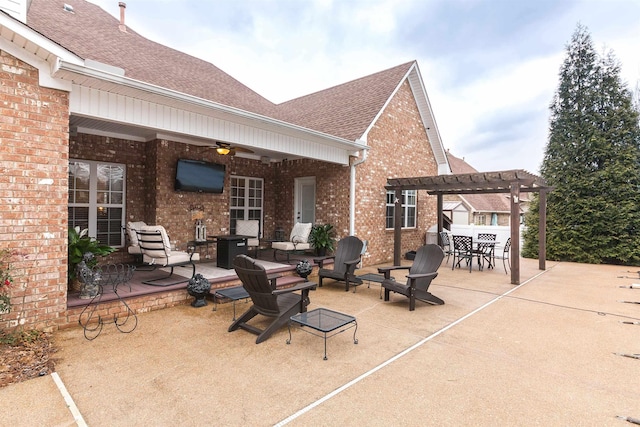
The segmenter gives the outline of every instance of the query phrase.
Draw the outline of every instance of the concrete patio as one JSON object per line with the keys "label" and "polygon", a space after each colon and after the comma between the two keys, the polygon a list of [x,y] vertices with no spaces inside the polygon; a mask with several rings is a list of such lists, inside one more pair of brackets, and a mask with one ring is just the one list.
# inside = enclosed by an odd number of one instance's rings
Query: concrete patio
{"label": "concrete patio", "polygon": [[[512,286],[501,265],[494,271],[458,270],[444,264],[429,290],[447,302],[442,306],[429,306],[418,301],[415,312],[408,311],[408,299],[392,294],[391,303],[379,299],[379,284],[360,285],[355,292],[345,293],[343,285],[330,282],[312,293],[309,309],[325,307],[356,316],[358,345],[353,344],[353,329],[327,340],[328,361],[323,361],[323,340],[293,327],[291,345],[286,345],[287,327],[259,346],[254,344],[255,336],[244,331],[226,332],[232,318],[232,304],[199,308],[183,306],[138,315],[138,328],[130,334],[121,334],[110,324],[94,342],[85,340],[80,327],[59,331],[55,336],[59,350],[55,374],[0,389],[2,424],[16,426],[67,426],[79,421],[91,426],[178,425],[268,426],[273,425],[315,426],[350,425],[545,425],[623,426],[629,424],[616,416],[640,417],[637,381],[640,376],[640,361],[613,353],[640,354],[640,326],[621,322],[640,322],[640,306],[619,301],[640,301],[640,290],[627,287],[640,281],[635,267],[546,262],[548,270],[539,272],[537,260],[521,259],[521,286]],[[236,309],[242,313],[246,304],[239,302]],[[369,267],[358,274],[377,271]]]}

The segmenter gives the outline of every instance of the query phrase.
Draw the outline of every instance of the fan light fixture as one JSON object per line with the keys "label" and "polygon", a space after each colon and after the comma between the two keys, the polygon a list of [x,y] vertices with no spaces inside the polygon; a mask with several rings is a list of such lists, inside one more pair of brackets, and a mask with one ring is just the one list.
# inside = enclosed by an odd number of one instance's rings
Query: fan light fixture
{"label": "fan light fixture", "polygon": [[216,152],[221,155],[225,155],[229,154],[231,150],[229,148],[220,146],[216,148]]}

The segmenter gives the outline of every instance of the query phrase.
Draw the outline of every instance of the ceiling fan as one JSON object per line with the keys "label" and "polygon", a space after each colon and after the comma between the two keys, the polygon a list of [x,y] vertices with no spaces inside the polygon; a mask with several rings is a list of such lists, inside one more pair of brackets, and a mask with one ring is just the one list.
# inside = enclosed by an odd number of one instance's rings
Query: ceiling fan
{"label": "ceiling fan", "polygon": [[217,141],[215,149],[218,154],[223,155],[227,155],[234,156],[238,152],[249,153],[253,153],[253,151],[249,149],[242,147],[237,146],[233,146],[230,144],[223,142]]}

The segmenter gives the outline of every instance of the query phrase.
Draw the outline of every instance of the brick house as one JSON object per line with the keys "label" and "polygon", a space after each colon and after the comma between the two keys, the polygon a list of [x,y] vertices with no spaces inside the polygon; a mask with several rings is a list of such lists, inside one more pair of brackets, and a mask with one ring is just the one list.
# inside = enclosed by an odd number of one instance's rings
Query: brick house
{"label": "brick house", "polygon": [[[508,195],[497,193],[492,194],[484,193],[474,194],[448,195],[444,197],[444,210],[454,224],[468,225],[466,224],[508,226],[510,223],[510,207]],[[477,173],[478,171],[470,165],[462,158],[456,157],[447,150],[446,154],[451,170],[452,174]]]}
{"label": "brick house", "polygon": [[[129,220],[164,225],[179,247],[194,238],[193,210],[202,210],[209,234],[233,233],[235,218],[259,217],[263,237],[272,237],[277,229],[289,230],[297,220],[334,224],[340,237],[353,234],[369,241],[364,263],[370,265],[391,261],[393,250],[393,197],[384,188],[388,177],[421,176],[449,173],[449,166],[417,63],[413,61],[281,104],[273,104],[214,65],[150,41],[126,26],[124,3],[119,21],[94,4],[81,0],[0,0],[0,171],[0,241],[17,254],[12,266],[17,285],[12,296],[23,308],[1,318],[0,328],[20,323],[40,329],[53,329],[75,322],[67,312],[67,228],[83,224],[102,241],[121,250],[110,256],[116,261],[129,261],[120,227]],[[177,159],[203,160],[226,166],[223,194],[208,194],[174,191]],[[436,222],[436,199],[419,190],[406,196],[402,251],[414,249],[424,242],[426,230]],[[186,301],[186,293],[155,297],[135,304],[142,309],[153,309]],[[217,154],[217,142],[241,148],[235,156]]]}

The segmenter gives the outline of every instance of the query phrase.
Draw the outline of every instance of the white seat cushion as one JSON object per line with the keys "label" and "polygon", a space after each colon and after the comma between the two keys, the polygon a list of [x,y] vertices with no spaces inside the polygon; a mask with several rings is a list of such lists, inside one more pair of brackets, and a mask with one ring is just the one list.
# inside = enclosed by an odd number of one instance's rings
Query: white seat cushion
{"label": "white seat cushion", "polygon": [[146,254],[143,255],[143,260],[145,263],[158,265],[162,266],[173,265],[184,263],[188,263],[190,261],[198,261],[200,258],[197,252],[191,257],[189,253],[182,251],[174,251],[167,257],[151,257]]}
{"label": "white seat cushion", "polygon": [[272,244],[272,248],[275,249],[284,251],[305,250],[310,249],[311,245],[308,243],[299,243],[295,244],[292,242],[273,242]]}
{"label": "white seat cushion", "polygon": [[312,227],[312,223],[296,223],[293,228],[291,232],[289,241],[292,242],[307,243]]}
{"label": "white seat cushion", "polygon": [[255,237],[259,237],[259,220],[236,220],[236,225],[235,232],[237,235],[241,235]]}
{"label": "white seat cushion", "polygon": [[143,241],[145,260],[146,257],[155,258],[164,258],[171,255],[171,247],[169,238],[164,227],[159,225],[152,226],[143,226],[140,231],[143,232],[152,232],[155,234],[146,234]]}
{"label": "white seat cushion", "polygon": [[137,246],[139,245],[138,241],[138,237],[136,231],[147,225],[144,221],[138,221],[136,222],[128,222],[126,226],[126,230],[128,235],[131,246]]}
{"label": "white seat cushion", "polygon": [[129,254],[134,255],[138,255],[142,254],[142,250],[141,250],[140,246],[136,245],[137,246],[129,246],[127,249]]}

